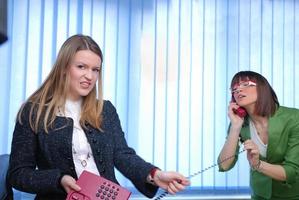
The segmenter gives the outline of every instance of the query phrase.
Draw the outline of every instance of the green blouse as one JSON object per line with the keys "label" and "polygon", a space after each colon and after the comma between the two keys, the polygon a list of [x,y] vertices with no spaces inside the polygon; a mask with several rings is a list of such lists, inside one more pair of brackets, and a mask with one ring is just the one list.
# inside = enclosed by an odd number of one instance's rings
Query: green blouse
{"label": "green blouse", "polygon": [[[273,200],[292,200],[299,199],[299,110],[294,108],[289,108],[281,106],[269,120],[268,141],[267,154],[266,158],[260,157],[260,159],[272,164],[277,164],[282,165],[286,173],[286,181],[281,181],[275,180],[257,171],[250,170],[250,186],[252,190],[252,198],[258,200],[270,199]],[[246,118],[240,133],[241,141],[244,141],[250,138],[250,132],[248,120]],[[234,161],[230,167],[226,171],[231,169],[235,164],[239,156],[236,156]],[[219,171],[225,171],[220,166]],[[237,151],[239,151],[239,147],[238,145]]]}

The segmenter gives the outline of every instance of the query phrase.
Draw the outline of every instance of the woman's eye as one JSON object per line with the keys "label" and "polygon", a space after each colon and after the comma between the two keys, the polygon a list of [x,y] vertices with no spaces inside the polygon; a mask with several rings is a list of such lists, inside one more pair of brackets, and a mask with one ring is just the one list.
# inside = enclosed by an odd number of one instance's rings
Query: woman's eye
{"label": "woman's eye", "polygon": [[84,69],[84,65],[78,65],[76,66],[80,69]]}
{"label": "woman's eye", "polygon": [[236,93],[238,89],[236,88],[234,89],[232,89],[231,92],[232,94]]}
{"label": "woman's eye", "polygon": [[95,68],[94,70],[93,68],[93,71],[98,72],[101,70],[99,68]]}
{"label": "woman's eye", "polygon": [[244,82],[243,84],[242,82],[242,87],[247,87],[249,84],[249,82]]}

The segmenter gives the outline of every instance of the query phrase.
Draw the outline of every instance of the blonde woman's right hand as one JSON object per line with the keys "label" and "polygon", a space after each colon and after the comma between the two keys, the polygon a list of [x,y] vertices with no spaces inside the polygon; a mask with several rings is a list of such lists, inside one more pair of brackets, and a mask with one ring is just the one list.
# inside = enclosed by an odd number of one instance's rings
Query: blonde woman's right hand
{"label": "blonde woman's right hand", "polygon": [[76,184],[76,180],[72,177],[68,175],[64,175],[61,179],[61,184],[65,191],[68,193],[72,190],[76,191],[80,191],[82,189]]}

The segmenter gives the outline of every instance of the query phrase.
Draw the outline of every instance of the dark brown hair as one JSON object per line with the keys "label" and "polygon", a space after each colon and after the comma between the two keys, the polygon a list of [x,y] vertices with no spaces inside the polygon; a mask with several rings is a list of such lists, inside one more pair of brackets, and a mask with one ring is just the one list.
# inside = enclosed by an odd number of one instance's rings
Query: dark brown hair
{"label": "dark brown hair", "polygon": [[275,92],[265,77],[264,78],[261,74],[251,71],[241,71],[237,73],[236,73],[232,79],[231,84],[231,88],[236,84],[237,84],[241,81],[248,81],[248,80],[252,81],[256,83],[257,91],[257,101],[255,105],[255,114],[265,117],[269,117],[273,115],[279,106],[279,102],[278,100]]}

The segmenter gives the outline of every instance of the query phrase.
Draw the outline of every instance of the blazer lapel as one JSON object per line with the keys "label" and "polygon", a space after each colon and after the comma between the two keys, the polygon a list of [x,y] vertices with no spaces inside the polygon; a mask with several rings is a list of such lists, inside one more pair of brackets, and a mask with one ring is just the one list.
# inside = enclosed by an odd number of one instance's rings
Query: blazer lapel
{"label": "blazer lapel", "polygon": [[277,116],[278,116],[280,112],[278,110],[273,117],[269,118],[268,127],[268,139],[267,156],[267,160],[269,161],[275,159],[273,156],[278,149],[278,143],[281,142],[281,137],[283,132],[284,122],[283,120],[278,118]]}

